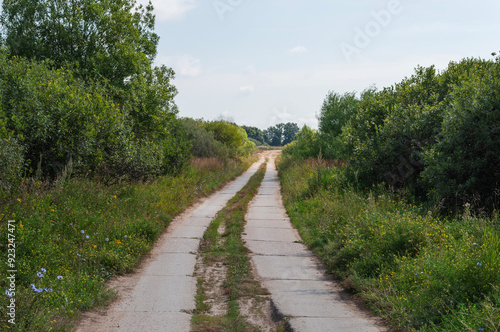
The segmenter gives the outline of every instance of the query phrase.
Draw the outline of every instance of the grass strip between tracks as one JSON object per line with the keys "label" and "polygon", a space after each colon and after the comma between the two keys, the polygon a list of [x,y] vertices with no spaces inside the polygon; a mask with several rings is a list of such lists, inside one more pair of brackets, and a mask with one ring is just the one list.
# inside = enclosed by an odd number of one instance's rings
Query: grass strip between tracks
{"label": "grass strip between tracks", "polygon": [[[194,331],[259,331],[259,328],[253,325],[240,313],[239,300],[244,297],[253,298],[268,295],[268,291],[261,287],[260,283],[253,278],[248,253],[241,236],[244,231],[245,223],[245,216],[250,202],[257,193],[265,173],[266,163],[263,163],[242,190],[236,194],[218,214],[206,231],[200,249],[206,264],[217,262],[227,265],[227,272],[223,286],[228,308],[226,316],[212,316],[208,314],[210,307],[206,302],[207,298],[204,291],[205,278],[198,278],[198,291],[196,299],[196,309],[192,319]],[[218,233],[222,223],[225,230],[223,234]]]}

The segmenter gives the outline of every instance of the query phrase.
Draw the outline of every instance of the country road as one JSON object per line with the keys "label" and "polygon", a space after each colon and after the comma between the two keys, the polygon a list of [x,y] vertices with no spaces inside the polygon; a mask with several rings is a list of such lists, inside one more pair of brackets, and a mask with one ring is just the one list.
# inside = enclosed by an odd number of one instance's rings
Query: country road
{"label": "country road", "polygon": [[381,324],[360,310],[344,296],[341,288],[327,276],[318,260],[301,244],[299,235],[291,225],[282,203],[280,188],[274,161],[279,153],[275,151],[261,153],[259,160],[249,170],[217,192],[189,209],[175,219],[136,273],[118,278],[112,281],[109,286],[118,291],[118,298],[106,311],[86,313],[76,328],[76,332],[137,331],[191,331],[191,314],[195,307],[196,281],[194,274],[197,254],[201,238],[213,218],[248,181],[265,159],[269,159],[266,174],[258,193],[250,205],[246,219],[247,223],[243,237],[250,251],[255,276],[270,292],[272,309],[276,315],[286,319],[288,329],[294,331],[343,331],[370,332],[385,331]]}

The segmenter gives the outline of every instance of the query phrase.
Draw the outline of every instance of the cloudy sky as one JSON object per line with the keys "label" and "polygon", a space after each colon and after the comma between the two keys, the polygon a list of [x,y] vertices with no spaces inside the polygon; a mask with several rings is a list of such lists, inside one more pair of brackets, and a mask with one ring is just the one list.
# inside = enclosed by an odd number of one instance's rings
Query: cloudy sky
{"label": "cloudy sky", "polygon": [[211,120],[223,117],[242,125],[256,126],[263,129],[281,122],[291,122],[317,127],[316,116],[328,91],[346,92],[353,91],[359,92],[372,85],[382,88],[393,84],[412,74],[416,65],[429,66],[435,64],[441,70],[451,61],[457,61],[466,57],[492,58],[491,53],[500,50],[500,0],[465,1],[461,0],[247,0],[153,0],[157,17],[156,32],[161,36],[156,63],[172,67],[176,73],[175,84],[179,91],[176,101],[182,116]]}

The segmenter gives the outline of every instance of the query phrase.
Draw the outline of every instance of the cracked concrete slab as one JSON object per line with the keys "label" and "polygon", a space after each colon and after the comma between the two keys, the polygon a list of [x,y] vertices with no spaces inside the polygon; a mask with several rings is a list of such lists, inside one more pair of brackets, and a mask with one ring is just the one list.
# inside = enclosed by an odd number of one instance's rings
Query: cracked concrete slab
{"label": "cracked concrete slab", "polygon": [[342,288],[325,273],[325,268],[319,261],[301,242],[297,231],[292,227],[283,205],[280,190],[280,185],[275,167],[273,158],[268,164],[266,174],[262,185],[255,199],[250,203],[248,212],[246,216],[247,221],[243,237],[249,250],[254,271],[257,277],[270,292],[275,313],[279,316],[288,318],[288,326],[290,330],[304,332],[338,331],[357,332],[375,332],[386,331],[381,324],[364,312],[359,309],[351,302],[344,300]]}
{"label": "cracked concrete slab", "polygon": [[109,285],[119,291],[119,298],[107,311],[104,315],[89,313],[80,322],[77,332],[112,331],[156,331],[171,332],[189,331],[191,324],[191,313],[195,308],[195,299],[197,280],[193,275],[195,269],[196,255],[200,241],[210,222],[216,215],[238,191],[242,189],[264,160],[262,156],[259,161],[250,167],[249,170],[218,192],[184,213],[174,220],[153,249],[150,256],[136,274],[118,278]]}

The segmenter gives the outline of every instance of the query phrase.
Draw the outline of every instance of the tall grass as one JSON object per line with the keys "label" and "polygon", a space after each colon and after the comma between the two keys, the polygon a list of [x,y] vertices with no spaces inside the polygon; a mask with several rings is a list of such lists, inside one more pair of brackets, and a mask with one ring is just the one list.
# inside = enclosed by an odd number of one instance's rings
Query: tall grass
{"label": "tall grass", "polygon": [[[253,159],[223,161],[215,158],[205,159],[193,159],[190,166],[180,175],[162,177],[148,183],[125,183],[106,186],[97,180],[77,178],[57,182],[50,186],[37,183],[27,185],[11,200],[5,200],[1,206],[0,217],[0,247],[5,261],[7,261],[7,220],[15,220],[16,250],[16,325],[9,324],[6,309],[10,299],[3,291],[8,288],[6,277],[0,280],[0,329],[20,331],[67,331],[80,312],[108,303],[115,296],[106,287],[106,282],[113,276],[133,271],[174,217],[200,197],[208,195],[227,181],[242,173],[250,164]],[[0,269],[2,276],[6,276],[8,267],[2,263]]]}
{"label": "tall grass", "polygon": [[500,220],[494,215],[490,218],[476,218],[467,211],[462,215],[451,215],[447,218],[436,216],[425,208],[404,203],[380,188],[368,188],[363,192],[358,192],[346,185],[338,168],[315,160],[297,161],[285,156],[278,163],[285,205],[294,225],[298,228],[305,242],[317,254],[334,274],[341,279],[345,287],[361,295],[378,314],[392,324],[396,329],[410,331],[500,331]]}

